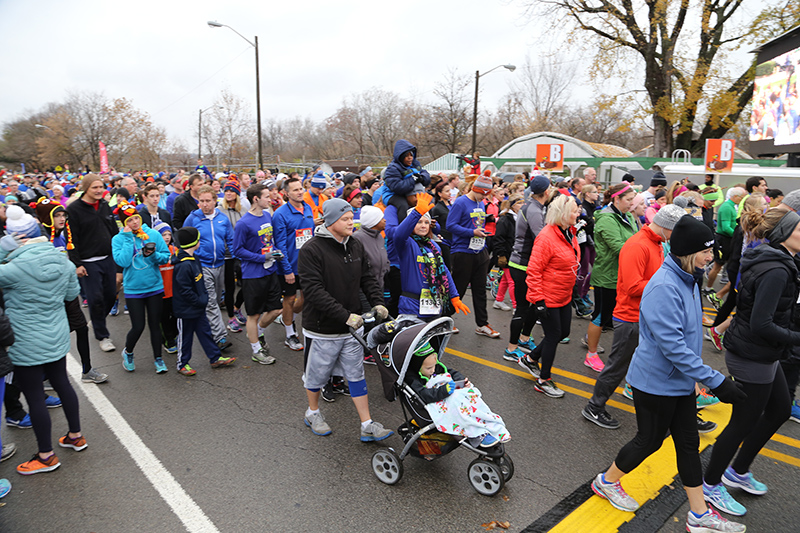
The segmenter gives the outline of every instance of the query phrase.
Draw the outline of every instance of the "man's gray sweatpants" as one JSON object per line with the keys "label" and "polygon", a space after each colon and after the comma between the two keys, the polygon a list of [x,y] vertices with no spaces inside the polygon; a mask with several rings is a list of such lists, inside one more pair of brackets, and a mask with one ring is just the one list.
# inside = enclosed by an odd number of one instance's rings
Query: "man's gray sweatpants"
{"label": "man's gray sweatpants", "polygon": [[219,302],[225,286],[224,279],[224,266],[213,268],[203,266],[202,270],[205,286],[208,293],[209,300],[206,309],[206,315],[210,324],[213,338],[217,343],[226,336],[226,327],[220,309]]}

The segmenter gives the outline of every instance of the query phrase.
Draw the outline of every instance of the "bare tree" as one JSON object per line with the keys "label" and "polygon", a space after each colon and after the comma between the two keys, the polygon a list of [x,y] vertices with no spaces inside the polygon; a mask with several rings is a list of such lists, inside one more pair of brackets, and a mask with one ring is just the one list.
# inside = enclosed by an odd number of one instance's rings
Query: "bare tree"
{"label": "bare tree", "polygon": [[555,129],[559,114],[569,107],[571,91],[575,78],[575,70],[563,65],[564,57],[559,54],[541,55],[535,63],[528,55],[519,75],[512,78],[513,95],[526,123],[526,127],[532,131],[538,130],[543,131]]}
{"label": "bare tree", "polygon": [[471,77],[466,75],[460,75],[454,70],[449,70],[445,75],[445,79],[436,83],[433,93],[437,99],[430,105],[426,107],[427,115],[423,121],[425,131],[424,144],[432,153],[453,153],[463,151],[472,124],[471,105],[472,101],[467,89],[471,83]]}

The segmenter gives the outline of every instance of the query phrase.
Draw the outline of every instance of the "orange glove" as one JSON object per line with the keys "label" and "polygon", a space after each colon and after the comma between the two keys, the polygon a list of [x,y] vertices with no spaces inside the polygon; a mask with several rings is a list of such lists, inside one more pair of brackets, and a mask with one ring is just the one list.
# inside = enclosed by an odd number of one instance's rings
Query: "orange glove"
{"label": "orange glove", "polygon": [[460,297],[451,298],[451,302],[457,313],[461,312],[465,314],[470,314],[470,309],[461,301]]}
{"label": "orange glove", "polygon": [[434,206],[432,202],[433,197],[426,193],[419,193],[415,196],[417,197],[416,211],[420,213],[420,215],[424,215],[430,211]]}

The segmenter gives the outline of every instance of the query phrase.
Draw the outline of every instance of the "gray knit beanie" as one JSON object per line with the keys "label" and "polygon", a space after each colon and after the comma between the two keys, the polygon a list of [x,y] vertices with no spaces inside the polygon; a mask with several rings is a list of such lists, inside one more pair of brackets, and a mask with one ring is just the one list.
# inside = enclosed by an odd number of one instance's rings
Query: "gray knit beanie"
{"label": "gray knit beanie", "polygon": [[674,204],[670,204],[662,207],[655,215],[652,222],[657,225],[667,230],[673,230],[675,225],[681,218],[687,214],[685,210]]}

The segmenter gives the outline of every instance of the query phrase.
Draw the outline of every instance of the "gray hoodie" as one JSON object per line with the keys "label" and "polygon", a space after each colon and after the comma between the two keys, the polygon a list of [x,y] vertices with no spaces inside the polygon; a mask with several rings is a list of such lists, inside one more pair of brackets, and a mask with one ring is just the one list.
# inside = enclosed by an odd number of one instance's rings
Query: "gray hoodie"
{"label": "gray hoodie", "polygon": [[353,233],[353,238],[360,241],[363,245],[370,264],[370,270],[376,278],[381,292],[383,292],[384,286],[384,276],[390,271],[390,264],[386,250],[384,238],[377,230],[362,227]]}

